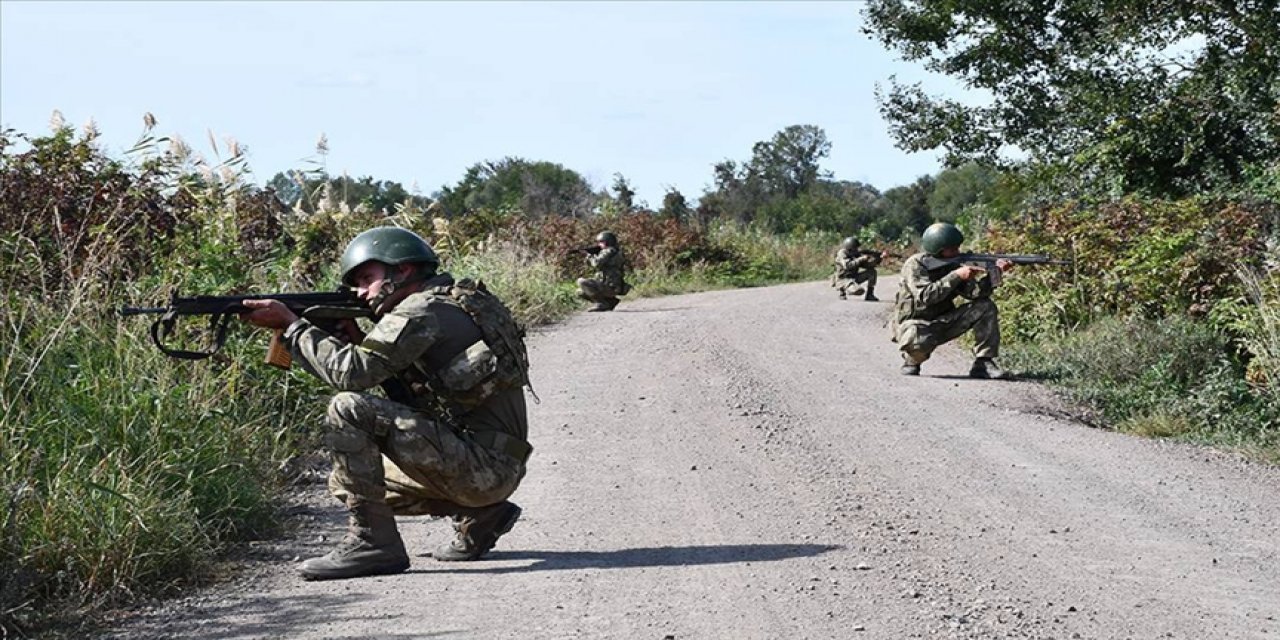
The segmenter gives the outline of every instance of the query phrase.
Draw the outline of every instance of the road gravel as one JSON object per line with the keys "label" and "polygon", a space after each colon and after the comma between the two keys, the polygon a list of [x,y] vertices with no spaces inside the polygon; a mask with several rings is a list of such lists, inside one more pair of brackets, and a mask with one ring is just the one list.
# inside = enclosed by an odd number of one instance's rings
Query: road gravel
{"label": "road gravel", "polygon": [[443,519],[403,518],[400,526],[414,564],[405,575],[331,582],[304,582],[293,575],[296,560],[325,552],[342,534],[340,511],[317,483],[303,488],[295,536],[251,545],[234,581],[135,612],[101,638],[589,638],[692,639],[959,638],[1132,639],[1280,638],[1280,470],[1208,448],[1137,438],[1084,426],[1045,388],[1032,382],[970,380],[968,355],[951,344],[940,350],[918,378],[902,377],[887,323],[892,304],[839,299],[824,282],[626,301],[613,313],[583,313],[533,335],[529,342],[538,404],[530,404],[533,453],[527,478],[515,497],[525,514],[485,562],[436,563],[427,552],[453,533]]}

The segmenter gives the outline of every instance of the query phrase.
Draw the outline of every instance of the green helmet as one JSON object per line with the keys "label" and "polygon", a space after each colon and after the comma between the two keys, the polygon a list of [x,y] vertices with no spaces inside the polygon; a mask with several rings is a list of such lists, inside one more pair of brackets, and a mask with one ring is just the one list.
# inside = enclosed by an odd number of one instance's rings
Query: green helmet
{"label": "green helmet", "polygon": [[356,268],[368,261],[376,261],[391,265],[417,263],[429,265],[428,271],[433,272],[439,265],[439,260],[435,252],[421,236],[409,230],[397,227],[378,227],[362,232],[349,242],[343,253],[340,264],[342,282],[348,286],[354,286],[351,277]]}
{"label": "green helmet", "polygon": [[604,231],[596,235],[595,242],[604,242],[606,246],[613,247],[618,247],[618,240],[616,235],[610,231]]}
{"label": "green helmet", "polygon": [[842,244],[842,248],[847,249],[854,249],[860,247],[860,241],[855,237],[850,236],[843,239]]}
{"label": "green helmet", "polygon": [[951,223],[937,222],[925,229],[922,236],[921,243],[924,251],[937,257],[945,248],[952,247],[958,248],[964,241],[964,236],[960,229]]}

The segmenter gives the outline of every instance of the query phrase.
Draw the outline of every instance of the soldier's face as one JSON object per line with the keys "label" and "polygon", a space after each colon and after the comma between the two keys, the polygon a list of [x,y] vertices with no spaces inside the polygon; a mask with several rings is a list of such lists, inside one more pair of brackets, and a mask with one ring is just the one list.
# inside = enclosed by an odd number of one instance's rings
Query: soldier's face
{"label": "soldier's face", "polygon": [[358,296],[365,301],[372,301],[380,292],[387,278],[387,266],[379,262],[370,261],[358,266],[351,276]]}

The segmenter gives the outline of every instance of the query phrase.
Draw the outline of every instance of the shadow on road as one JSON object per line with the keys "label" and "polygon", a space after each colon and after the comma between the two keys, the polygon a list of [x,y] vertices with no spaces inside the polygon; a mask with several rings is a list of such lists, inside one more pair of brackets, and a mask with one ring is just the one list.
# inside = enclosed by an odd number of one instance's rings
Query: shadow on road
{"label": "shadow on road", "polygon": [[842,548],[837,545],[805,544],[753,544],[749,545],[736,545],[640,548],[597,552],[591,551],[517,551],[493,553],[486,557],[493,562],[532,561],[531,564],[519,566],[495,566],[485,563],[422,571],[433,573],[469,573],[500,574],[592,568],[623,568],[706,565],[746,562],[763,562],[815,556]]}

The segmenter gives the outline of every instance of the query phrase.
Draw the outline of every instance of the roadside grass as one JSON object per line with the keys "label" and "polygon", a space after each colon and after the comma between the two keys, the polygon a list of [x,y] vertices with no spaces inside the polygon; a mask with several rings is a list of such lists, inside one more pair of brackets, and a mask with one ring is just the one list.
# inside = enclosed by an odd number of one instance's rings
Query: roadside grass
{"label": "roadside grass", "polygon": [[1100,418],[1099,422],[1117,430],[1152,437],[1166,437],[1237,449],[1267,460],[1280,460],[1280,404],[1273,389],[1251,385],[1246,379],[1239,353],[1230,337],[1202,321],[1174,315],[1157,321],[1140,317],[1103,319],[1071,334],[1034,343],[1011,345],[1005,352],[1007,365],[1024,373],[1027,377],[1044,379]]}
{"label": "roadside grass", "polygon": [[[71,311],[65,303],[29,300],[0,317],[5,345],[0,367],[4,371],[0,433],[0,609],[8,631],[19,633],[58,624],[73,626],[92,612],[132,601],[139,596],[170,593],[179,585],[201,581],[227,543],[268,535],[277,529],[272,496],[280,487],[279,467],[293,454],[318,416],[307,386],[252,365],[264,340],[232,340],[226,355],[198,363],[169,359],[150,346],[145,323],[117,319],[104,301],[117,298],[104,290],[102,299]],[[51,337],[42,329],[59,326],[63,329]]]}

